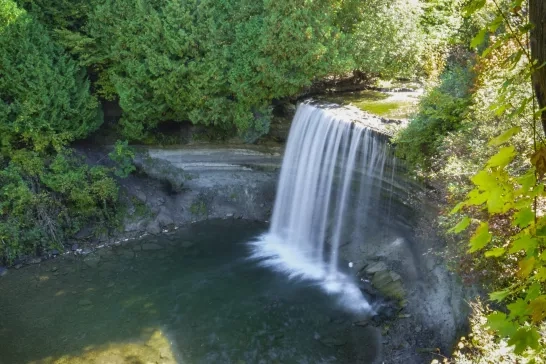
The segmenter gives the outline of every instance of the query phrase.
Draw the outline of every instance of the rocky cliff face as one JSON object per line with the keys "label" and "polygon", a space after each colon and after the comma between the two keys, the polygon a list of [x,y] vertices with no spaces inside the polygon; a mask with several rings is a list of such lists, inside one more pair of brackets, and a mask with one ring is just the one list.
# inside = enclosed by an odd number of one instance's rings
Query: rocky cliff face
{"label": "rocky cliff face", "polygon": [[[131,208],[124,228],[127,233],[146,233],[156,234],[166,229],[205,219],[218,218],[240,218],[267,221],[274,202],[277,178],[281,163],[280,150],[275,148],[252,148],[246,147],[215,148],[191,147],[172,149],[143,149],[138,152],[135,161],[139,173],[121,182],[130,196]],[[144,213],[139,214],[139,208]]]}

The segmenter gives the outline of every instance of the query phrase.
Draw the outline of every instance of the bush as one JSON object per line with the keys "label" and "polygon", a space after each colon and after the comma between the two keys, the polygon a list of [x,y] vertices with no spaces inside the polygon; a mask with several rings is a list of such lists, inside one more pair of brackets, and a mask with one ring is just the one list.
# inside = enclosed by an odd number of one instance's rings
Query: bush
{"label": "bush", "polygon": [[37,254],[45,249],[59,246],[70,236],[89,223],[100,223],[104,227],[112,226],[117,223],[116,211],[118,196],[118,188],[116,182],[110,175],[110,170],[104,167],[90,167],[70,149],[64,149],[55,156],[46,156],[34,151],[24,150],[17,151],[10,162],[0,172],[0,256],[10,261],[22,254]]}
{"label": "bush", "polygon": [[474,75],[469,65],[450,64],[440,77],[440,84],[431,90],[421,99],[418,112],[411,120],[407,128],[400,131],[395,140],[397,154],[415,167],[427,168],[431,166],[431,159],[438,153],[438,149],[442,144],[444,139],[448,134],[457,130],[461,127],[472,103],[470,92],[474,81]]}

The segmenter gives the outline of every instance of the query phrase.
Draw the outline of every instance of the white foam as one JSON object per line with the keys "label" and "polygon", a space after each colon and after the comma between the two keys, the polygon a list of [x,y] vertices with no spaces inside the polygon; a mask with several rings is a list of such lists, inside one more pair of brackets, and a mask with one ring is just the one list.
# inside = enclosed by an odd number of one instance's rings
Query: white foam
{"label": "white foam", "polygon": [[329,266],[326,262],[310,258],[312,252],[306,251],[298,248],[299,244],[284,241],[282,238],[270,233],[266,233],[254,241],[250,243],[252,252],[250,258],[258,261],[259,265],[284,274],[291,279],[311,282],[328,294],[333,296],[341,306],[355,313],[373,313],[373,309],[365,298],[356,284],[351,277],[339,271],[331,272]]}

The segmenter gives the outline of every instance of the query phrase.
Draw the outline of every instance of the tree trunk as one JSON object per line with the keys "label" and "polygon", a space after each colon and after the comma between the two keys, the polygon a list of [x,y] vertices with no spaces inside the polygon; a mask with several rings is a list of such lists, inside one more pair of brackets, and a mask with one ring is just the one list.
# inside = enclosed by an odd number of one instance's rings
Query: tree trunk
{"label": "tree trunk", "polygon": [[[544,64],[546,61],[546,0],[529,0],[529,18],[534,27],[531,31],[530,39],[531,47],[531,54],[533,61],[536,61],[536,66],[541,67],[532,74],[532,81],[540,110],[546,107],[546,67]],[[541,115],[541,122],[546,135],[546,111],[543,111]]]}

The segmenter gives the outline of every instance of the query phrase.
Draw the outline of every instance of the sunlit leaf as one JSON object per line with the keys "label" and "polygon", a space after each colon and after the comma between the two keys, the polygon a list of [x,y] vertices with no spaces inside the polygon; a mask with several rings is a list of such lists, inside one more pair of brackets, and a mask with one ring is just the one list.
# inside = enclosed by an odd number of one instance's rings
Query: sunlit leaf
{"label": "sunlit leaf", "polygon": [[512,244],[512,246],[509,251],[510,254],[516,253],[522,250],[523,250],[527,253],[531,252],[535,250],[538,244],[538,242],[536,238],[532,237],[529,235],[524,235],[516,239]]}
{"label": "sunlit leaf", "polygon": [[473,14],[485,6],[486,2],[486,0],[471,0],[465,5],[464,10],[464,15],[467,17]]}
{"label": "sunlit leaf", "polygon": [[480,30],[472,40],[470,44],[471,49],[472,48],[475,48],[482,44],[484,42],[486,34],[487,34],[488,30],[487,28],[484,28]]}
{"label": "sunlit leaf", "polygon": [[465,203],[463,202],[459,202],[450,212],[450,214],[452,214],[456,213],[460,211],[463,206],[464,208]]}
{"label": "sunlit leaf", "polygon": [[500,302],[510,295],[511,291],[508,289],[504,290],[503,290],[490,293],[489,298],[490,296],[490,300]]}
{"label": "sunlit leaf", "polygon": [[503,192],[502,188],[498,187],[491,190],[487,202],[488,211],[490,214],[494,214],[503,212],[504,203],[503,196]]}
{"label": "sunlit leaf", "polygon": [[469,205],[474,205],[478,206],[486,202],[489,196],[489,192],[481,192],[477,189],[474,189],[468,193],[466,203]]}
{"label": "sunlit leaf", "polygon": [[484,253],[485,257],[499,257],[503,255],[504,255],[505,251],[506,251],[505,248],[499,247],[498,248],[494,248],[490,250],[489,250]]}
{"label": "sunlit leaf", "polygon": [[457,225],[449,230],[447,231],[455,233],[459,233],[463,231],[469,226],[471,221],[469,217],[464,217]]}
{"label": "sunlit leaf", "polygon": [[521,131],[521,127],[517,126],[512,128],[511,128],[506,131],[500,135],[490,140],[488,144],[490,146],[497,146],[501,145],[511,139],[511,137],[515,135]]}
{"label": "sunlit leaf", "polygon": [[522,209],[514,214],[514,222],[518,227],[522,228],[526,227],[532,223],[534,221],[535,217],[534,211],[529,207],[527,207]]}
{"label": "sunlit leaf", "polygon": [[534,168],[528,170],[525,174],[517,178],[518,183],[520,183],[522,187],[522,190],[525,192],[529,191],[535,184],[536,182],[536,177]]}
{"label": "sunlit leaf", "polygon": [[482,170],[472,177],[471,180],[476,186],[480,187],[480,189],[484,190],[488,190],[493,188],[497,186],[497,182],[495,176],[494,176],[487,172],[483,170]]}
{"label": "sunlit leaf", "polygon": [[515,149],[512,145],[507,147],[501,148],[498,153],[491,157],[487,163],[488,167],[503,167],[509,164],[514,158],[516,156]]}
{"label": "sunlit leaf", "polygon": [[473,235],[470,240],[470,248],[469,252],[474,252],[482,249],[488,244],[491,239],[492,235],[489,231],[489,226],[487,222],[482,222]]}

